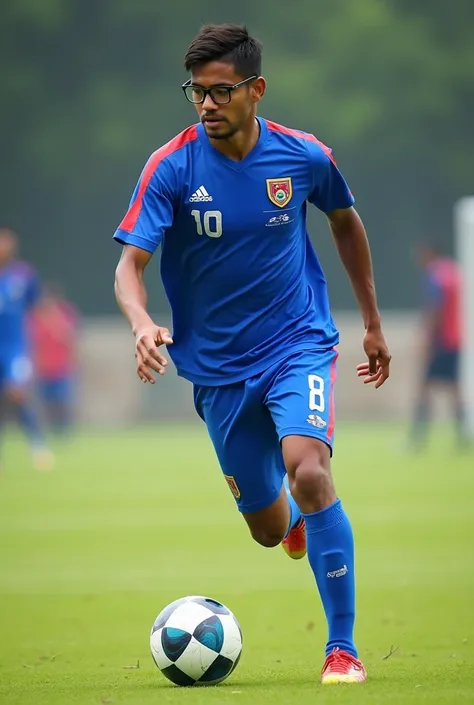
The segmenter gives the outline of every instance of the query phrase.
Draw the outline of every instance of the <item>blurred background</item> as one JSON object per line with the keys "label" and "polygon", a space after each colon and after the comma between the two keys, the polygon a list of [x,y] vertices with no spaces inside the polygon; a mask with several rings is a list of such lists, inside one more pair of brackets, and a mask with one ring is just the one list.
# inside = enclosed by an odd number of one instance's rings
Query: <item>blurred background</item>
{"label": "blurred background", "polygon": [[[271,5],[249,1],[207,0],[167,3],[151,0],[41,0],[11,0],[2,4],[0,30],[1,84],[2,101],[0,143],[2,157],[0,222],[19,233],[22,257],[33,264],[45,282],[55,281],[82,317],[78,338],[79,381],[76,416],[82,425],[129,425],[143,420],[194,418],[189,385],[170,371],[159,387],[143,389],[135,380],[132,336],[117,310],[113,292],[114,269],[120,253],[111,236],[122,217],[143,164],[150,153],[196,119],[181,93],[180,84],[187,78],[181,62],[187,46],[203,22],[243,21],[264,43],[264,71],[269,87],[259,113],[264,117],[311,132],[331,147],[354,193],[371,240],[379,300],[392,353],[394,382],[381,394],[362,393],[352,369],[361,358],[361,324],[348,280],[337,258],[324,218],[313,209],[308,224],[328,279],[333,309],[342,333],[338,409],[341,418],[405,419],[412,401],[417,371],[416,355],[420,273],[413,255],[414,242],[435,239],[450,254],[453,250],[453,206],[459,198],[474,192],[474,44],[472,40],[472,2],[456,0],[455,8],[441,0],[387,2],[372,0],[318,2],[299,0],[296,12],[286,1],[274,0]],[[149,270],[150,307],[161,324],[169,323],[169,311],[159,282],[157,257]]]}
{"label": "blurred background", "polygon": [[[474,45],[472,0],[271,0],[2,0],[0,7],[0,226],[18,233],[21,257],[36,270],[46,292],[30,323],[40,407],[53,430],[79,433],[54,438],[33,463],[43,473],[33,470],[27,441],[17,428],[0,435],[0,703],[11,705],[101,704],[144,705],[188,700],[179,689],[165,691],[149,653],[149,628],[164,605],[183,595],[208,595],[226,603],[242,623],[246,651],[231,687],[191,694],[196,703],[235,703],[234,684],[241,704],[313,702],[326,628],[307,561],[288,561],[279,547],[269,552],[250,540],[222,476],[205,428],[193,410],[191,385],[177,377],[172,367],[154,388],[140,383],[135,373],[134,340],[114,301],[113,279],[121,248],[111,240],[148,155],[196,119],[183,94],[185,48],[205,22],[243,22],[264,44],[263,73],[269,84],[260,115],[312,133],[332,148],[369,233],[386,336],[393,356],[391,380],[380,390],[363,387],[354,372],[362,358],[362,323],[346,275],[336,255],[325,217],[310,208],[309,230],[326,273],[335,318],[341,332],[337,397],[337,448],[332,469],[357,536],[358,644],[371,679],[350,701],[356,705],[472,702],[474,564],[472,558],[474,476],[472,453],[457,443],[445,394],[436,397],[438,422],[423,453],[408,452],[405,443],[419,392],[423,329],[420,310],[422,274],[415,256],[416,242],[435,240],[447,256],[459,253],[456,203],[474,193]],[[169,326],[169,310],[161,287],[156,256],[147,271],[151,312],[160,324]],[[474,423],[474,280],[466,277],[472,308],[464,310],[463,327],[470,330],[471,357],[464,355]],[[474,205],[462,250],[463,266],[474,271]],[[20,405],[20,425],[36,440],[31,409]],[[58,398],[67,402],[58,417]]]}

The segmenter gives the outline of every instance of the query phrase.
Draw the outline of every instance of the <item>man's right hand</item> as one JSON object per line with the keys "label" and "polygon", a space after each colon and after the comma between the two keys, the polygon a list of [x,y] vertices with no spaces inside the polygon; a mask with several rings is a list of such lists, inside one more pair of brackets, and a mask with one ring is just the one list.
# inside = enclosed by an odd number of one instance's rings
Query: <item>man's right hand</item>
{"label": "man's right hand", "polygon": [[169,330],[166,328],[152,325],[138,331],[135,336],[136,342],[135,356],[137,360],[137,373],[142,382],[148,382],[155,384],[155,378],[150,369],[163,376],[168,363],[167,359],[160,353],[159,346],[164,345],[169,345],[173,343]]}

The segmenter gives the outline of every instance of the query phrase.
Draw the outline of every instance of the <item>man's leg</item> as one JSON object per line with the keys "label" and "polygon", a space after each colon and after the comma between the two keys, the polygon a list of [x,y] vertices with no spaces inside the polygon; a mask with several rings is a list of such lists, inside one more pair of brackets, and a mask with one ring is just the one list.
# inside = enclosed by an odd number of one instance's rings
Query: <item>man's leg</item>
{"label": "man's leg", "polygon": [[48,420],[52,431],[58,436],[66,436],[71,431],[73,419],[72,406],[73,408],[73,393],[74,387],[72,378],[66,377],[48,380],[44,380],[41,386],[43,403],[48,413]]}
{"label": "man's leg", "polygon": [[466,415],[461,391],[459,383],[457,381],[450,385],[450,391],[452,399],[456,437],[458,447],[462,448],[469,445],[469,439],[467,429]]}
{"label": "man's leg", "polygon": [[[328,623],[328,640],[326,646],[326,656],[332,654],[335,649],[345,652],[357,659],[357,652],[353,636],[355,616],[355,585],[354,542],[352,528],[341,502],[337,497],[330,471],[330,451],[327,445],[318,439],[299,436],[287,436],[282,440],[283,452],[289,475],[291,491],[301,509],[306,525],[308,558],[316,580]],[[362,674],[359,664],[351,664],[357,667],[356,671],[347,675],[355,675],[354,682]]]}
{"label": "man's leg", "polygon": [[5,393],[8,400],[13,406],[17,416],[18,424],[25,434],[30,444],[34,467],[39,470],[49,470],[53,463],[53,457],[47,446],[43,427],[38,413],[30,394],[30,386],[32,375],[32,368],[31,361],[24,355],[12,356],[7,367],[7,378],[5,386]]}
{"label": "man's leg", "polygon": [[426,444],[429,428],[431,399],[430,394],[430,385],[427,380],[422,380],[415,403],[414,413],[411,428],[409,434],[409,442],[410,448],[414,448],[418,449],[422,447]]}
{"label": "man's leg", "polygon": [[230,489],[255,541],[266,547],[278,546],[291,528],[300,521],[301,513],[296,503],[283,486],[283,479],[286,474],[281,449],[273,421],[268,409],[264,406],[258,377],[245,382],[220,388],[196,387],[194,393],[196,409],[206,425],[227,484]]}
{"label": "man's leg", "polygon": [[451,397],[456,435],[456,441],[459,448],[463,448],[470,444],[468,433],[464,403],[460,380],[460,356],[459,351],[452,351],[447,355],[446,366],[446,376],[448,384],[448,390]]}
{"label": "man's leg", "polygon": [[358,659],[353,637],[355,605],[354,543],[351,525],[342,505],[336,494],[330,470],[330,461],[334,427],[334,394],[336,351],[328,351],[300,353],[284,361],[274,379],[266,400],[275,422],[281,442],[284,461],[288,473],[290,490],[300,509],[306,525],[308,559],[318,587],[328,623],[327,659],[322,672],[322,683],[360,682],[366,679],[365,670]]}

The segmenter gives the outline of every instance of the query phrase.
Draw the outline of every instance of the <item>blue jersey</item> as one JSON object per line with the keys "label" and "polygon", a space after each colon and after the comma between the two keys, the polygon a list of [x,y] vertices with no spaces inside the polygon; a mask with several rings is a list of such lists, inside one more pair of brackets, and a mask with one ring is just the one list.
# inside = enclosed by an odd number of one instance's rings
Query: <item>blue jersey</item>
{"label": "blue jersey", "polygon": [[308,201],[325,213],[352,206],[354,200],[327,147],[312,135],[287,128],[259,118],[260,136],[254,149],[240,162],[231,160],[212,146],[201,123],[190,127],[154,153],[147,162],[133,194],[129,209],[114,236],[120,243],[133,245],[152,253],[161,245],[161,275],[172,312],[174,344],[168,350],[180,375],[199,385],[217,386],[231,384],[256,375],[293,352],[332,348],[338,341],[338,333],[330,313],[325,277],[306,230],[306,210]]}
{"label": "blue jersey", "polygon": [[27,314],[31,307],[35,305],[40,295],[40,289],[37,276],[32,268],[24,262],[15,261],[0,270],[0,351],[20,351],[26,349],[28,340],[27,331]]}

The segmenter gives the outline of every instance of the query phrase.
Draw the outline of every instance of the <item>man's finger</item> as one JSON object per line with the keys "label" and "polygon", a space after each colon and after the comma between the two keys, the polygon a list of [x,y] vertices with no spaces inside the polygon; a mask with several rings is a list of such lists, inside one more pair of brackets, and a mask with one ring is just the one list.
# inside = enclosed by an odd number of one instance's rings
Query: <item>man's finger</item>
{"label": "man's finger", "polygon": [[158,348],[156,346],[152,346],[147,350],[148,356],[156,360],[159,364],[163,366],[167,366],[168,362],[166,358],[160,353]]}
{"label": "man's finger", "polygon": [[386,364],[381,367],[381,373],[380,377],[375,386],[375,388],[378,388],[383,385],[385,381],[389,378],[390,374],[389,363],[388,361]]}
{"label": "man's finger", "polygon": [[166,344],[172,344],[173,340],[170,333],[168,329],[164,328],[160,328],[159,330],[155,341],[156,345]]}
{"label": "man's finger", "polygon": [[370,355],[368,356],[369,362],[369,373],[373,375],[377,372],[377,355]]}
{"label": "man's finger", "polygon": [[137,374],[141,381],[145,383],[148,382],[152,384],[155,384],[155,379],[149,370],[145,366],[141,365],[137,368]]}
{"label": "man's finger", "polygon": [[139,341],[137,345],[138,359],[145,361],[149,359],[153,359],[162,364],[164,359],[167,365],[166,359],[161,356],[155,343],[152,339],[149,338]]}
{"label": "man's finger", "polygon": [[160,374],[163,374],[165,370],[164,369],[165,365],[162,364],[158,359],[154,358],[150,355],[146,354],[146,355],[142,357],[142,366],[146,366],[146,367],[151,369]]}
{"label": "man's finger", "polygon": [[375,374],[366,376],[364,379],[364,384],[369,384],[375,382],[376,382],[380,379],[381,373],[382,375],[381,370],[378,370]]}

